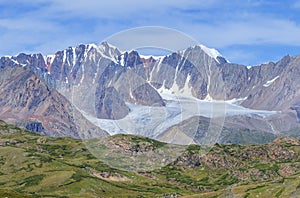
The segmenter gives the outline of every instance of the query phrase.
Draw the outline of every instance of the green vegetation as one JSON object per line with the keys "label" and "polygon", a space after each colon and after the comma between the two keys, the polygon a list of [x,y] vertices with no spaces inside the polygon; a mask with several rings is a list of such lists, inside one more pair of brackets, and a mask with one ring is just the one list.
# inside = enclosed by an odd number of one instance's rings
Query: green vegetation
{"label": "green vegetation", "polygon": [[263,143],[271,142],[278,137],[277,135],[263,131],[252,130],[246,129],[228,129],[224,128],[223,130],[220,138],[222,143],[229,144],[265,144]]}
{"label": "green vegetation", "polygon": [[[223,145],[215,144],[208,153],[202,153],[208,149],[195,145],[190,145],[178,159],[167,166],[152,171],[142,172],[130,172],[113,168],[105,164],[91,154],[82,141],[69,138],[57,138],[43,136],[0,122],[0,197],[114,197],[167,197],[179,195],[185,197],[226,197],[230,196],[251,197],[258,195],[262,197],[296,197],[300,195],[300,173],[299,140],[295,139],[290,140],[280,139],[275,143],[257,146]],[[127,148],[127,152],[153,151],[167,144],[146,138],[129,135],[117,135],[108,139],[113,141],[123,149]],[[91,140],[96,144],[98,140]]]}

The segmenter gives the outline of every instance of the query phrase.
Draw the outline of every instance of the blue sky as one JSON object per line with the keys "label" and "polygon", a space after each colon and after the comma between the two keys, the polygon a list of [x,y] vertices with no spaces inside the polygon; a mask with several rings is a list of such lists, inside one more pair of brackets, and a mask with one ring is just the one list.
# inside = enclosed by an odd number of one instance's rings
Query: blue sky
{"label": "blue sky", "polygon": [[99,43],[114,33],[130,28],[142,26],[162,26],[182,31],[208,47],[216,48],[225,57],[232,62],[248,65],[254,65],[270,61],[277,61],[287,54],[294,55],[300,54],[300,0],[281,1],[277,0],[171,0],[111,0],[107,1],[89,0],[18,0],[12,1],[0,0],[0,55],[14,55],[20,52],[32,53],[41,52],[45,54],[52,54],[69,46],[75,46],[82,43]]}

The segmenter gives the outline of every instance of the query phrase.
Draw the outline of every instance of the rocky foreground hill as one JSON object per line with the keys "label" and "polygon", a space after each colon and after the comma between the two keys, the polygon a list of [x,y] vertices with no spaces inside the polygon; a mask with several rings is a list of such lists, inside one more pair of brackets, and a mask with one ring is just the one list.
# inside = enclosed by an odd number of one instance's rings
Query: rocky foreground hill
{"label": "rocky foreground hill", "polygon": [[[59,138],[44,136],[21,129],[15,126],[0,121],[0,197],[7,197],[145,197],[271,197],[300,197],[300,140],[295,138],[277,138],[271,143],[260,145],[226,145],[214,144],[207,152],[203,153],[203,148],[196,145],[190,145],[172,162],[165,166],[151,171],[129,171],[112,168],[91,154],[82,141],[69,138]],[[153,154],[167,144],[146,138],[130,135],[117,135],[108,137],[106,145],[98,145],[102,150],[105,146],[115,153],[120,153],[133,159],[138,157],[142,154],[149,152]],[[93,139],[94,143],[101,140]]]}

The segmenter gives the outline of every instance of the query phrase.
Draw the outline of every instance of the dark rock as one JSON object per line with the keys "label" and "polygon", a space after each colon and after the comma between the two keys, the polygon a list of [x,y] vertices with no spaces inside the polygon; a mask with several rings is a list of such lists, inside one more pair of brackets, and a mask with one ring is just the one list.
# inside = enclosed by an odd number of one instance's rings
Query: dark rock
{"label": "dark rock", "polygon": [[100,98],[97,98],[95,106],[96,106],[97,113],[97,117],[99,118],[108,119],[120,119],[124,117],[128,114],[130,110],[122,99],[117,91],[114,87],[108,87],[103,90],[100,94],[95,94]]}
{"label": "dark rock", "polygon": [[28,122],[25,126],[25,128],[31,131],[36,132],[40,132],[40,133],[45,131],[45,129],[42,124],[41,122],[35,122],[37,121],[33,122],[35,121],[31,122]]}
{"label": "dark rock", "polygon": [[136,101],[139,101],[139,104],[150,106],[163,106],[165,105],[161,96],[148,84],[143,84],[135,89],[132,93],[133,96]]}

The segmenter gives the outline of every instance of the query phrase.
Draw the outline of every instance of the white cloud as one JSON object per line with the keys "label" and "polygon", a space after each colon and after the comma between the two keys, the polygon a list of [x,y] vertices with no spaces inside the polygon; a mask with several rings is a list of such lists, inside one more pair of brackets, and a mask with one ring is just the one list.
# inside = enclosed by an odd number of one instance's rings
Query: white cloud
{"label": "white cloud", "polygon": [[138,13],[140,17],[144,14],[149,16],[153,14],[154,15],[160,11],[164,11],[175,8],[186,9],[191,8],[195,9],[196,8],[206,9],[220,4],[221,0],[191,0],[187,1],[177,0],[165,0],[161,1],[145,0],[125,0],[121,1],[117,0],[102,1],[94,0],[75,0],[77,1],[69,0],[15,0],[14,4],[18,4],[47,5],[43,10],[38,12],[41,16],[46,18],[51,17],[55,17],[55,14],[58,14],[64,17],[75,17],[92,18],[96,17],[110,19],[119,19],[124,16],[131,17],[135,17]]}
{"label": "white cloud", "polygon": [[206,42],[206,44],[216,47],[223,47],[236,44],[275,44],[296,45],[300,45],[299,34],[300,36],[300,26],[294,22],[287,20],[258,17],[244,21],[233,21],[223,22],[219,24],[215,25],[205,24],[185,24],[186,26],[181,28],[186,29],[188,26],[190,30],[191,28],[190,34],[201,42],[202,41]]}

